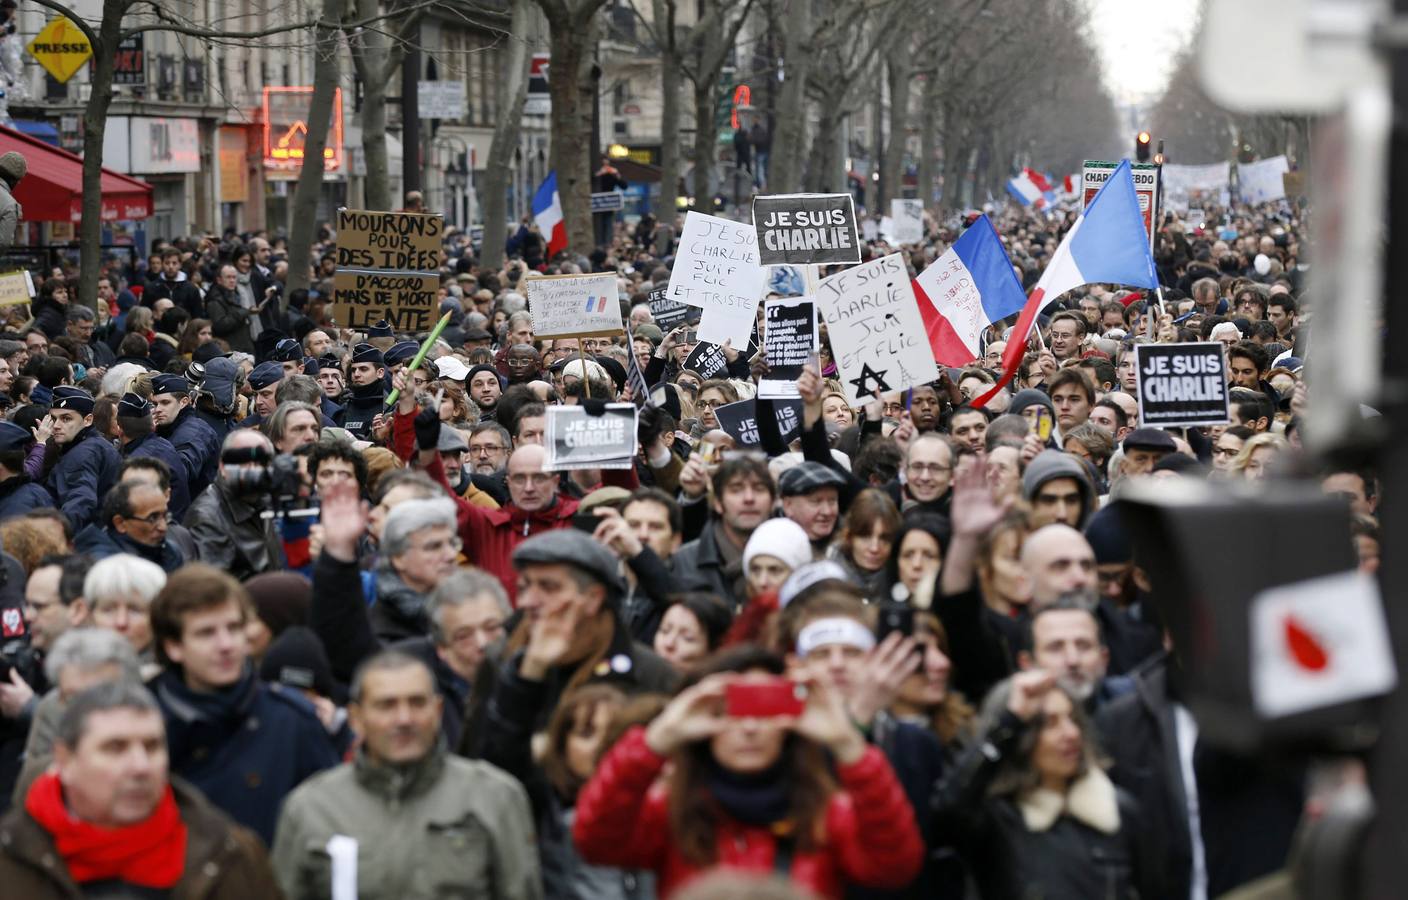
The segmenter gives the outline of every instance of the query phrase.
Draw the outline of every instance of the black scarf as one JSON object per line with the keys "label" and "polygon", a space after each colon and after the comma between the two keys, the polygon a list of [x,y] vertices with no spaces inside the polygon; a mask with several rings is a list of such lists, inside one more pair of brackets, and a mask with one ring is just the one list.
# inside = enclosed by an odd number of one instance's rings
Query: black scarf
{"label": "black scarf", "polygon": [[730,817],[747,825],[769,827],[787,819],[790,806],[791,781],[784,763],[780,761],[769,769],[756,773],[742,774],[729,771],[711,759],[706,776],[706,784],[714,799]]}

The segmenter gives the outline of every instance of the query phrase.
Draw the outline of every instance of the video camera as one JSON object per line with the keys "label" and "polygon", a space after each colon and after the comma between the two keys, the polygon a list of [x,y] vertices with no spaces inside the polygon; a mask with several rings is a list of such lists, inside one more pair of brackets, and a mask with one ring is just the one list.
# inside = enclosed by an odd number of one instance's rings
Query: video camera
{"label": "video camera", "polygon": [[226,467],[224,477],[232,493],[241,499],[262,501],[263,508],[261,518],[316,517],[320,513],[306,488],[297,458],[287,453],[272,454],[265,446],[255,446],[222,450],[221,461]]}

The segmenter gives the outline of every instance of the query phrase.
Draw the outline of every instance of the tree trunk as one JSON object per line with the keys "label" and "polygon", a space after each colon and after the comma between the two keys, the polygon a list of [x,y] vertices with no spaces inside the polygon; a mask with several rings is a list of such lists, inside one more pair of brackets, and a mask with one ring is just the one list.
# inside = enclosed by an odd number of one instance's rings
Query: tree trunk
{"label": "tree trunk", "polygon": [[925,84],[922,96],[920,115],[920,153],[918,162],[917,195],[927,208],[933,205],[938,131],[937,77],[931,74]]}
{"label": "tree trunk", "polygon": [[551,116],[550,165],[555,172],[566,228],[569,248],[584,256],[596,246],[590,210],[591,177],[600,148],[592,146],[592,111],[597,101],[595,84],[591,76],[592,54],[599,32],[598,12],[605,0],[538,0],[547,17],[551,36],[551,65],[549,83],[552,107]]}
{"label": "tree trunk", "polygon": [[694,156],[691,183],[691,192],[694,197],[694,209],[713,214],[714,210],[712,199],[711,182],[717,150],[716,146],[715,111],[717,107],[717,94],[716,81],[707,81],[701,73],[700,79],[693,88],[695,126]]}
{"label": "tree trunk", "polygon": [[[289,263],[285,298],[294,290],[309,287],[309,263],[316,229],[318,202],[325,169],[324,153],[334,105],[334,98],[339,79],[339,59],[340,27],[346,0],[324,0],[323,11],[315,30],[313,88],[308,117],[303,161],[293,197],[289,245]],[[413,148],[407,148],[405,152],[413,152]]]}
{"label": "tree trunk", "polygon": [[[910,118],[910,86],[912,75],[913,42],[909,32],[904,32],[898,38],[885,62],[885,72],[888,84],[890,102],[889,113],[889,136],[882,163],[881,178],[883,193],[881,200],[903,197],[904,160],[907,147],[907,135]],[[921,191],[920,200],[925,199]]]}
{"label": "tree trunk", "polygon": [[[681,178],[682,162],[681,138],[679,132],[680,120],[681,88],[680,63],[673,33],[663,36],[660,57],[662,70],[661,79],[662,97],[661,120],[661,184],[655,207],[656,218],[661,224],[673,226],[676,216],[676,202]],[[666,10],[667,0],[655,0],[653,8],[657,28],[667,28],[666,22],[671,20]]]}
{"label": "tree trunk", "polygon": [[518,140],[526,95],[529,55],[527,50],[530,25],[533,13],[529,0],[513,0],[509,33],[506,44],[504,65],[506,77],[500,81],[499,116],[492,139],[483,184],[483,218],[484,228],[480,264],[487,269],[497,269],[503,262],[507,225],[507,190]]}
{"label": "tree trunk", "polygon": [[806,180],[807,190],[815,192],[833,193],[848,189],[842,147],[843,138],[840,133],[845,113],[841,110],[839,98],[827,95],[822,100],[816,135],[812,143],[810,165]]}
{"label": "tree trunk", "polygon": [[[791,0],[787,15],[779,19],[784,70],[778,108],[775,114],[775,129],[768,175],[770,193],[796,193],[802,187],[802,165],[805,151],[807,118],[806,89],[811,66],[810,51],[812,24],[812,0]],[[819,139],[824,140],[828,137],[819,132]]]}
{"label": "tree trunk", "polygon": [[[391,205],[389,159],[387,143],[386,112],[387,67],[390,54],[389,38],[383,27],[361,28],[356,35],[349,35],[349,43],[360,42],[362,48],[352,54],[363,86],[361,118],[362,124],[362,144],[366,170],[364,186],[366,209],[389,210]],[[379,0],[356,0],[357,18],[364,20],[373,18],[379,13]]]}
{"label": "tree trunk", "polygon": [[105,0],[94,53],[91,80],[91,93],[84,110],[84,128],[80,238],[80,268],[77,298],[84,305],[95,306],[97,301],[97,282],[101,265],[102,194],[101,177],[105,128],[113,92],[112,87],[116,52],[121,32],[121,24],[130,0]]}

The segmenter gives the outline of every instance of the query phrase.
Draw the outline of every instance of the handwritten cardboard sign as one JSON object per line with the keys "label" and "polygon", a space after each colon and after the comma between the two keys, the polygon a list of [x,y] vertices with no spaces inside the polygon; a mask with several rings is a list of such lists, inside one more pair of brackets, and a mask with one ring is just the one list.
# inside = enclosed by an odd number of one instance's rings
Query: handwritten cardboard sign
{"label": "handwritten cardboard sign", "polygon": [[892,254],[828,277],[820,283],[816,297],[828,334],[835,359],[841,371],[843,390],[854,407],[871,398],[873,391],[895,391],[935,381],[939,375],[902,255]]}
{"label": "handwritten cardboard sign", "polygon": [[335,289],[332,317],[337,324],[354,329],[364,329],[384,318],[397,332],[419,332],[432,328],[438,311],[439,268],[444,222],[440,215],[341,209],[338,213]]}
{"label": "handwritten cardboard sign", "polygon": [[666,293],[669,299],[706,310],[718,310],[747,317],[755,315],[757,305],[762,296],[767,276],[759,261],[756,232],[750,225],[690,211],[687,216]]}
{"label": "handwritten cardboard sign", "polygon": [[534,337],[574,337],[615,335],[623,331],[616,275],[611,272],[586,275],[543,276],[526,280],[529,309],[533,318]]}

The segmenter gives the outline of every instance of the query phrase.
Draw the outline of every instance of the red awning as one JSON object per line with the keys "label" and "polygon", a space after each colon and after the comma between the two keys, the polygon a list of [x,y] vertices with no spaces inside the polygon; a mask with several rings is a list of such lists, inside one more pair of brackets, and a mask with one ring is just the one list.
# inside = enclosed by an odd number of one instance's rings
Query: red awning
{"label": "red awning", "polygon": [[[49,221],[80,222],[82,210],[82,158],[15,130],[0,126],[0,154],[14,150],[25,156],[28,171],[13,193],[23,208],[23,221]],[[152,215],[152,186],[143,181],[103,167],[101,217],[104,221],[144,219]]]}

